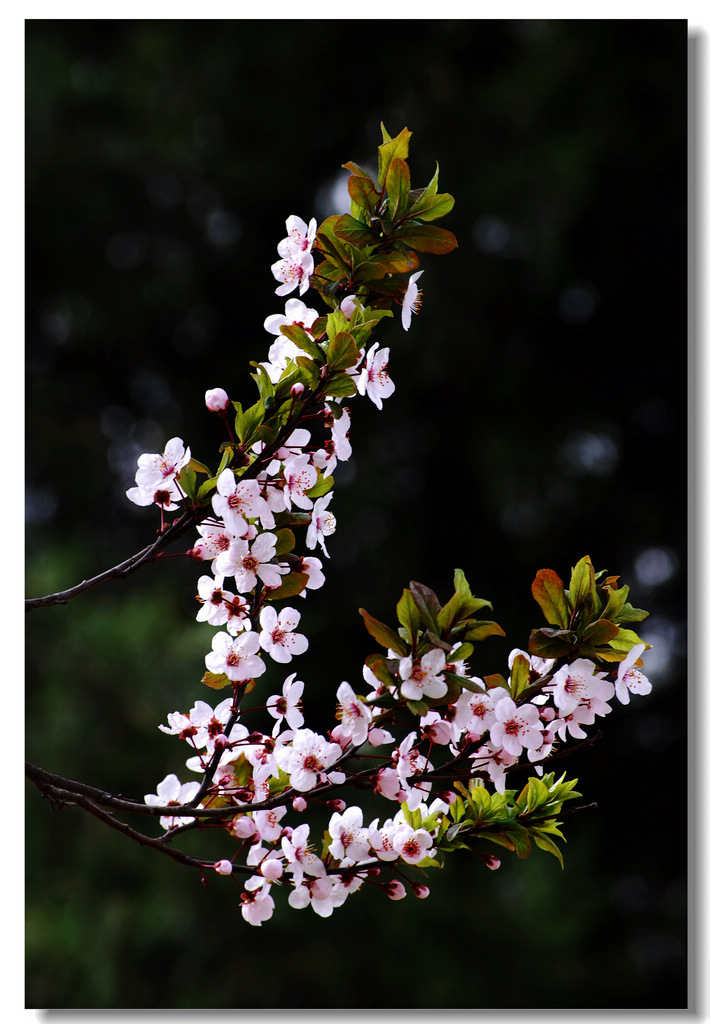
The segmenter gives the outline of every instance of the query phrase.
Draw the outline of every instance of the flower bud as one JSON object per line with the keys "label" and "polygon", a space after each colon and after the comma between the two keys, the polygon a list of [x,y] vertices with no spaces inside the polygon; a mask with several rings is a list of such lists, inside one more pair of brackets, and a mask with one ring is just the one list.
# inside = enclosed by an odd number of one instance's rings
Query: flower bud
{"label": "flower bud", "polygon": [[283,868],[281,860],[277,858],[268,858],[262,862],[260,869],[262,876],[271,882],[278,878],[282,875]]}
{"label": "flower bud", "polygon": [[413,893],[416,897],[420,899],[424,899],[428,897],[430,891],[428,887],[424,885],[415,882],[412,886]]}
{"label": "flower bud", "polygon": [[205,394],[205,402],[208,409],[213,412],[220,412],[225,410],[230,402],[227,393],[221,387],[216,389],[208,390]]}
{"label": "flower bud", "polygon": [[383,886],[383,888],[388,897],[393,900],[400,900],[406,896],[406,890],[400,881],[393,880]]}
{"label": "flower bud", "polygon": [[356,307],[356,299],[355,295],[348,295],[340,302],[340,310],[349,320]]}
{"label": "flower bud", "polygon": [[295,811],[302,812],[306,810],[307,806],[307,802],[305,798],[298,796],[292,802],[292,806]]}
{"label": "flower bud", "polygon": [[491,870],[496,870],[500,867],[501,863],[500,859],[493,855],[482,855],[483,863]]}
{"label": "flower bud", "polygon": [[340,812],[344,811],[347,805],[344,800],[338,799],[328,800],[326,805],[331,809],[335,811]]}
{"label": "flower bud", "polygon": [[232,827],[233,833],[240,838],[247,838],[255,833],[256,829],[256,825],[253,819],[245,815],[242,815],[233,822]]}
{"label": "flower bud", "polygon": [[291,386],[290,393],[293,399],[300,397],[303,394],[305,387],[303,383],[298,382]]}
{"label": "flower bud", "polygon": [[233,866],[230,860],[223,859],[217,862],[213,865],[214,869],[218,874],[226,876],[230,875],[232,872]]}

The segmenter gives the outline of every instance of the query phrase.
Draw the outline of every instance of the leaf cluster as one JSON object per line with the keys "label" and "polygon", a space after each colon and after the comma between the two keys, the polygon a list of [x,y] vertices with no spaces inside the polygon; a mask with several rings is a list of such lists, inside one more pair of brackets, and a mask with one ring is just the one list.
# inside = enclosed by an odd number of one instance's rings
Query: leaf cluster
{"label": "leaf cluster", "polygon": [[378,175],[376,180],[358,164],[351,161],[342,165],[352,173],[347,183],[352,206],[349,213],[329,217],[319,228],[314,247],[323,257],[310,282],[321,294],[325,302],[334,309],[348,293],[363,298],[371,293],[375,298],[374,307],[386,310],[405,293],[409,274],[419,266],[418,252],[445,254],[457,248],[458,242],[452,232],[430,224],[449,213],[455,202],[451,194],[438,192],[439,165],[427,186],[412,189],[408,162],[410,133],[406,127],[393,139],[382,124],[383,143],[378,147]]}
{"label": "leaf cluster", "polygon": [[628,600],[629,586],[619,586],[619,576],[608,576],[605,571],[595,572],[589,556],[584,556],[572,569],[568,589],[554,570],[544,569],[538,571],[532,585],[532,594],[549,625],[532,631],[529,642],[529,653],[543,658],[584,657],[605,662],[620,662],[633,647],[644,642],[626,624],[639,622],[647,617],[648,612],[634,607]]}
{"label": "leaf cluster", "polygon": [[[400,658],[409,656],[419,660],[428,652],[438,648],[444,650],[447,659],[443,674],[448,684],[447,694],[439,698],[424,698],[419,701],[406,701],[407,706],[414,715],[425,715],[432,707],[455,702],[463,688],[475,690],[479,688],[475,682],[456,672],[455,664],[463,662],[473,653],[475,643],[488,637],[506,635],[499,624],[491,620],[477,618],[476,613],[483,608],[492,606],[488,600],[474,597],[462,569],[456,569],[454,577],[454,594],[443,607],[434,592],[423,584],[411,581],[409,589],[404,590],[395,610],[399,624],[396,630],[371,616],[365,609],[359,609],[369,633],[385,649]],[[396,673],[399,661],[376,654],[368,656],[366,663],[380,682],[389,687],[397,684]],[[394,698],[385,695],[374,699],[385,707],[395,704]]]}
{"label": "leaf cluster", "polygon": [[459,794],[451,804],[440,826],[440,837],[436,844],[440,852],[449,852],[459,849],[472,849],[474,840],[483,839],[515,852],[518,857],[525,858],[530,854],[533,842],[541,849],[553,854],[563,867],[563,857],[552,836],[564,840],[557,818],[565,802],[580,797],[580,793],[575,791],[577,780],[565,781],[565,774],[557,780],[552,772],[540,778],[531,777],[519,794],[513,790],[492,793],[474,778],[466,785],[460,782],[454,784]]}

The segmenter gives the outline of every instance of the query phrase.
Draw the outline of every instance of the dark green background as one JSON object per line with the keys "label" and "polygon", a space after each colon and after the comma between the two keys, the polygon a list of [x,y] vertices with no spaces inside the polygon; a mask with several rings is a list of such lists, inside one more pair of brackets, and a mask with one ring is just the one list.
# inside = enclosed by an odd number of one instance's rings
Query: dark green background
{"label": "dark green background", "polygon": [[[455,194],[457,206],[442,224],[457,234],[460,248],[447,257],[423,257],[424,308],[408,334],[385,322],[376,337],[390,347],[395,393],[380,413],[365,399],[351,400],[353,457],[338,473],[326,586],[299,604],[312,649],[298,663],[309,725],[332,725],[335,689],[344,678],[357,686],[363,658],[374,649],[356,608],[388,620],[408,580],[421,580],[446,598],[458,565],[507,631],[475,651],[474,672],[504,671],[508,651],[542,623],[528,587],[541,566],[566,574],[582,554],[632,585],[632,602],[652,612],[642,635],[655,645],[646,662],[655,690],[602,722],[603,739],[567,765],[596,811],[568,820],[565,870],[538,850],[525,862],[508,855],[496,874],[460,854],[430,876],[431,897],[392,904],[374,889],[352,898],[328,920],[279,904],[273,920],[256,930],[242,922],[236,885],[216,878],[207,889],[190,872],[117,836],[77,810],[54,811],[27,787],[27,1006],[34,1008],[679,1008],[686,1005],[686,700],[685,633],[686,471],[686,23],[682,21],[83,21],[27,22],[27,555],[29,596],[63,588],[120,561],[152,539],[157,516],[126,501],[138,453],[158,451],[177,433],[209,464],[223,435],[202,404],[205,389],[220,386],[244,402],[256,399],[247,362],[267,357],[264,317],[284,310],[269,269],[287,217],[338,213],[331,194],[347,159],[372,166],[383,120],[391,134],[412,129],[410,162],[415,186],[426,184],[439,160],[441,189]],[[194,622],[196,564],[175,558],[56,609],[34,611],[27,620],[27,756],[48,769],[139,799],[172,770],[187,780],[184,746],[157,731],[168,712],[214,696],[199,684],[211,631]]]}

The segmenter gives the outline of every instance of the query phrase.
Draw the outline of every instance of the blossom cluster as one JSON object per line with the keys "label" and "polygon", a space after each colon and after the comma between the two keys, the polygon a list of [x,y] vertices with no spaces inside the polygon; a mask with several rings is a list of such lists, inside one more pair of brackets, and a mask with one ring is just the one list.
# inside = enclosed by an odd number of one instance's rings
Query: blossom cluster
{"label": "blossom cluster", "polygon": [[[327,320],[299,298],[288,298],[283,314],[267,316],[263,327],[274,339],[257,372],[265,381],[260,414],[287,389],[276,428],[249,431],[241,408],[219,387],[205,393],[207,408],[223,417],[231,435],[220,470],[197,491],[192,477],[203,469],[179,437],[169,441],[163,454],[141,455],[129,499],[140,505],[157,504],[162,514],[184,507],[202,510],[190,556],[210,566],[197,580],[198,620],[215,629],[205,661],[207,686],[231,686],[231,695],[214,707],[199,699],[189,712],[171,712],[161,730],[189,744],[186,768],[199,778],[187,783],[170,773],[144,801],[161,811],[160,824],[168,832],[195,827],[196,809],[225,809],[218,820],[236,849],[204,867],[235,879],[243,876],[241,910],[245,921],[257,926],[274,914],[274,889],[289,888],[288,904],[327,917],[366,882],[395,900],[410,890],[421,898],[429,889],[402,872],[438,864],[460,828],[463,803],[448,781],[455,765],[458,777],[492,787],[514,811],[506,778],[524,756],[541,776],[541,765],[567,737],[585,738],[584,728],[609,713],[613,696],[622,703],[652,688],[638,665],[645,643],[635,644],[605,670],[592,658],[547,659],[516,649],[509,656],[510,677],[482,680],[468,672],[465,644],[440,642],[423,628],[387,651],[387,658],[364,665],[362,693],[343,680],[336,693],[335,724],[324,733],[308,728],[301,704],[305,684],[291,671],[277,691],[256,702],[266,721],[263,730],[246,727],[243,703],[271,662],[286,666],[309,649],[299,610],[289,602],[323,586],[326,543],[337,527],[330,506],[335,468],[351,456],[350,417],[343,395],[367,395],[379,409],[395,389],[388,372],[389,350],[376,342],[367,349],[354,339],[367,336],[362,325],[377,321],[363,294],[341,298]],[[317,222],[289,216],[273,270],[279,296],[305,292],[313,275]],[[374,815],[338,796],[355,784],[391,804],[393,813]],[[308,821],[289,825],[283,818],[325,806],[331,811],[319,854]],[[419,272],[411,275],[401,294],[402,326],[408,330],[420,303]],[[518,696],[513,678],[523,659],[529,695]],[[243,421],[238,441],[232,433],[228,416],[230,403]],[[296,555],[294,530],[304,526],[306,554]],[[481,855],[490,868],[499,860]],[[290,601],[277,611],[274,601]]]}

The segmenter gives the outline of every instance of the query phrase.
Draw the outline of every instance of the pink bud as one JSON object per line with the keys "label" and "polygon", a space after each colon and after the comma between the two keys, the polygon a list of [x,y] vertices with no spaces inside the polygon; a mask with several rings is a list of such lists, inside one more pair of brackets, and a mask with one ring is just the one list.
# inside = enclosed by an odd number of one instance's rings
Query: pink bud
{"label": "pink bud", "polygon": [[242,815],[233,822],[232,827],[234,834],[240,838],[247,838],[255,833],[256,829],[256,825],[253,819],[245,815]]}
{"label": "pink bud", "polygon": [[491,870],[496,870],[500,867],[501,863],[500,859],[493,855],[483,855],[482,858],[486,866]]}
{"label": "pink bud", "polygon": [[187,553],[188,556],[196,560],[207,560],[206,545],[198,543],[194,548],[190,549]]}
{"label": "pink bud", "polygon": [[290,388],[290,393],[293,398],[297,398],[305,391],[305,387],[302,383],[298,382]]}
{"label": "pink bud", "polygon": [[368,742],[373,746],[378,746],[385,742],[386,736],[386,732],[384,729],[377,727],[371,727],[368,733]]}
{"label": "pink bud", "polygon": [[430,891],[428,887],[424,885],[418,883],[414,883],[412,887],[413,892],[416,897],[420,899],[428,898]]}
{"label": "pink bud", "polygon": [[340,302],[340,309],[349,320],[356,307],[356,299],[355,295],[348,295]]}
{"label": "pink bud", "polygon": [[401,882],[395,880],[390,882],[383,886],[383,888],[388,897],[393,900],[400,900],[406,896],[406,890]]}
{"label": "pink bud", "polygon": [[281,860],[277,858],[268,858],[262,862],[260,869],[262,875],[269,881],[273,881],[281,876],[283,871]]}
{"label": "pink bud", "polygon": [[292,806],[295,811],[302,812],[306,810],[307,806],[307,802],[305,798],[298,796],[292,802]]}
{"label": "pink bud", "polygon": [[347,804],[343,800],[339,799],[334,799],[326,802],[329,808],[338,812],[342,812],[346,808]]}
{"label": "pink bud", "polygon": [[205,393],[205,402],[208,410],[215,412],[220,412],[226,409],[229,403],[227,392],[220,388],[209,390]]}
{"label": "pink bud", "polygon": [[230,875],[232,872],[233,866],[230,860],[223,859],[217,862],[213,865],[214,869],[218,874],[226,876]]}

